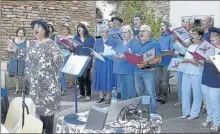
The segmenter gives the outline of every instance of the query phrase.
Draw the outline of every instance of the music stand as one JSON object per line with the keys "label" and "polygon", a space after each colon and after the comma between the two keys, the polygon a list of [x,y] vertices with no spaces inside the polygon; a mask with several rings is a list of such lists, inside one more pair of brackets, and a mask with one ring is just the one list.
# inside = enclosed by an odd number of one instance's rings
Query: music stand
{"label": "music stand", "polygon": [[64,66],[62,70],[63,73],[66,73],[72,75],[75,79],[73,88],[75,95],[75,113],[79,112],[78,111],[78,105],[77,101],[78,101],[77,97],[78,91],[76,82],[77,78],[77,77],[81,77],[83,74],[89,63],[91,59],[91,57],[87,56],[80,56],[71,54],[68,60]]}

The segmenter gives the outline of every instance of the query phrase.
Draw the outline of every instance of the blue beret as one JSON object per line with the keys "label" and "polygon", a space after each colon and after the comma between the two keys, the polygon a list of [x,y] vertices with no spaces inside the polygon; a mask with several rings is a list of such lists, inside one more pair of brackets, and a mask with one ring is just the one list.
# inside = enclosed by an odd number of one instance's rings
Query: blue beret
{"label": "blue beret", "polygon": [[209,29],[209,33],[214,32],[215,32],[219,34],[220,34],[220,28],[218,28],[211,26]]}
{"label": "blue beret", "polygon": [[48,33],[49,29],[49,25],[42,19],[37,19],[39,20],[35,20],[31,22],[31,24],[32,30],[34,28],[35,24],[39,24],[43,26],[43,27]]}

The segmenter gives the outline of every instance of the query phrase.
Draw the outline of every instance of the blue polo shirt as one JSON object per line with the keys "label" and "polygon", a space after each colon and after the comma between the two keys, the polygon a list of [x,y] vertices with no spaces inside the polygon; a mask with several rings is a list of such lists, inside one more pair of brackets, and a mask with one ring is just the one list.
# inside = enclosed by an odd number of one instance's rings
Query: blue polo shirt
{"label": "blue polo shirt", "polygon": [[[165,34],[161,34],[158,41],[160,45],[162,53],[166,53],[164,52],[168,51],[174,50],[173,44],[172,37],[170,34],[166,33]],[[160,65],[164,66],[168,66],[171,60],[172,60],[172,56],[171,55],[169,56],[164,56],[163,55],[162,60],[160,64]]]}
{"label": "blue polo shirt", "polygon": [[203,36],[203,41],[205,39],[206,40],[210,42],[211,42],[210,37],[211,36],[210,33],[204,33]]}
{"label": "blue polo shirt", "polygon": [[202,84],[212,88],[220,88],[220,72],[218,72],[218,71],[214,64],[209,62],[206,62],[205,60],[204,67],[204,68],[202,76]]}
{"label": "blue polo shirt", "polygon": [[[215,66],[211,63],[204,61],[204,67],[202,77],[202,84],[207,86],[215,88],[219,88],[220,86],[220,75],[218,71]],[[210,33],[204,33],[203,38],[203,40],[207,40],[207,41],[211,42],[210,37]]]}
{"label": "blue polo shirt", "polygon": [[[126,60],[124,60],[114,59],[113,62],[113,73],[120,74],[134,74],[134,72],[137,67],[137,66],[130,63]],[[136,39],[133,39],[129,41],[128,44],[122,46],[124,47],[121,47],[122,53],[120,54],[125,55],[125,52],[129,50],[130,49],[132,53],[136,52],[134,50],[141,47],[141,43],[140,41]]]}
{"label": "blue polo shirt", "polygon": [[[142,55],[148,51],[154,48],[156,48],[156,56],[158,56],[162,54],[162,52],[160,46],[157,41],[153,40],[152,37],[148,40],[148,41],[142,44],[141,47],[135,46],[134,50],[133,50],[135,54]],[[156,65],[151,65],[148,67],[156,67]]]}
{"label": "blue polo shirt", "polygon": [[82,48],[84,47],[94,48],[92,47],[94,47],[95,39],[94,37],[90,36],[83,41],[85,42],[82,42],[79,36],[80,35],[75,35],[74,38],[76,40],[83,44],[83,46],[76,47],[75,54],[78,55],[82,55],[89,56],[90,54],[90,49],[86,48]]}

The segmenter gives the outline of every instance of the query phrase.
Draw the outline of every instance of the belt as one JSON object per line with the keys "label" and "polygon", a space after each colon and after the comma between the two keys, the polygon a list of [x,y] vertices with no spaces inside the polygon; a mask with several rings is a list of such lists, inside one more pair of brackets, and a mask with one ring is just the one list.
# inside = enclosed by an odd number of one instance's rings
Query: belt
{"label": "belt", "polygon": [[145,68],[140,68],[141,70],[146,69],[151,69],[153,67],[143,67]]}
{"label": "belt", "polygon": [[185,57],[185,55],[179,53],[178,55],[182,57]]}

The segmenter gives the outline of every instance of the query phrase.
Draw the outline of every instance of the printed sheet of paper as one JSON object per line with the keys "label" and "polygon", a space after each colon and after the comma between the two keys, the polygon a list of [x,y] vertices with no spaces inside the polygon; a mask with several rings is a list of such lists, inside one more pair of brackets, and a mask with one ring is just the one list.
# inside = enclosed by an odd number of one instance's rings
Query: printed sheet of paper
{"label": "printed sheet of paper", "polygon": [[90,49],[93,53],[95,57],[96,58],[104,62],[105,62],[104,58],[99,54],[96,52],[91,48],[87,47],[82,47],[85,48]]}
{"label": "printed sheet of paper", "polygon": [[168,67],[169,72],[170,71],[179,72],[184,72],[187,64],[183,63],[182,64],[183,59],[176,58],[172,58],[172,59]]}
{"label": "printed sheet of paper", "polygon": [[190,35],[188,31],[183,27],[178,27],[180,28],[177,28],[172,31],[178,38],[180,40],[183,42],[188,42],[189,38],[190,40]]}
{"label": "printed sheet of paper", "polygon": [[103,55],[105,56],[116,55],[116,51],[111,48],[111,47],[106,45],[105,43],[104,45],[104,50]]}
{"label": "printed sheet of paper", "polygon": [[156,59],[156,49],[154,48],[144,54],[143,55],[143,62],[148,62],[154,59],[155,57]]}
{"label": "printed sheet of paper", "polygon": [[215,46],[207,41],[205,39],[196,49],[194,53],[195,58],[199,59],[204,60],[211,56],[214,56],[215,54]]}
{"label": "printed sheet of paper", "polygon": [[64,66],[62,70],[62,72],[78,76],[80,77],[83,73],[85,70],[87,66],[88,65],[91,58],[87,56],[80,56],[71,54],[68,60]]}
{"label": "printed sheet of paper", "polygon": [[74,39],[68,38],[69,39],[64,39],[60,40],[60,42],[69,46],[74,46],[76,49],[77,46],[81,46],[83,44],[78,41]]}
{"label": "printed sheet of paper", "polygon": [[217,56],[211,56],[210,58],[220,73],[220,55],[215,55]]}
{"label": "printed sheet of paper", "polygon": [[66,49],[61,49],[62,53],[64,57],[68,56],[72,53],[69,52],[71,51]]}

